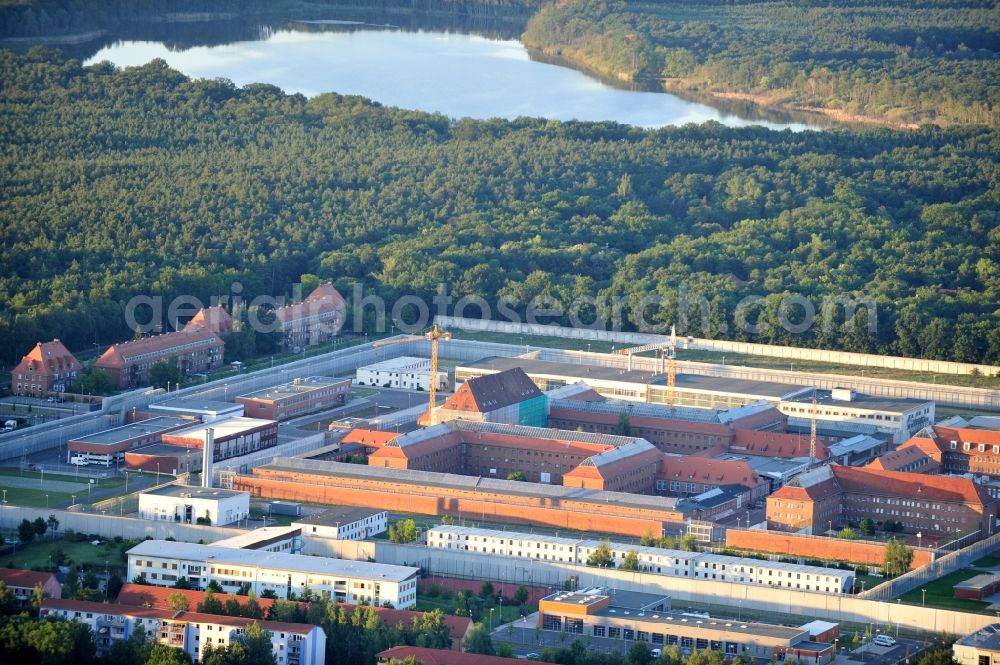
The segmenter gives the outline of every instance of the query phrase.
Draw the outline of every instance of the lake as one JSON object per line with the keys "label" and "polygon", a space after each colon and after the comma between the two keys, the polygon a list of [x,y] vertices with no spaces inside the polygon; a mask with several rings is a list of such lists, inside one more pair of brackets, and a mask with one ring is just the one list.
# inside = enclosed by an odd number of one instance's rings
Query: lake
{"label": "lake", "polygon": [[231,79],[237,85],[259,82],[276,85],[287,92],[313,96],[326,92],[364,96],[385,105],[444,114],[453,118],[512,118],[528,116],[562,120],[611,121],[648,128],[714,121],[730,126],[762,125],[774,129],[803,130],[813,125],[742,116],[665,93],[618,87],[571,68],[534,60],[520,41],[433,30],[404,31],[390,27],[341,21],[310,21],[261,32],[259,38],[222,44],[184,46],[162,41],[120,41],[107,45],[85,60],[87,65],[106,60],[122,67],[141,65],[160,57],[172,67],[192,77]]}

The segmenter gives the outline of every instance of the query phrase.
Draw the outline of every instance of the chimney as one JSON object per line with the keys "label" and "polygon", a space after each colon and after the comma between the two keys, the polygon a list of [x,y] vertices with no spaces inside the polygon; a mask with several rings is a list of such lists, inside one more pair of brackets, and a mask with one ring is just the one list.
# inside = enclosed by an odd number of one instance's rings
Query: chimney
{"label": "chimney", "polygon": [[202,478],[202,488],[213,488],[213,464],[214,442],[214,429],[209,427],[206,431],[205,442],[203,449]]}

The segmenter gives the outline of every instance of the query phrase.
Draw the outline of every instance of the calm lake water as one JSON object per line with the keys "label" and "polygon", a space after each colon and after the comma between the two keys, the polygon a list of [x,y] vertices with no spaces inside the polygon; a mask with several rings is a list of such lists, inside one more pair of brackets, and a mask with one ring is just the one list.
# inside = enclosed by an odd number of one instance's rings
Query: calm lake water
{"label": "calm lake water", "polygon": [[86,65],[106,60],[123,67],[141,65],[157,57],[188,76],[210,78],[225,77],[240,85],[257,82],[274,84],[287,92],[313,96],[326,92],[364,96],[386,105],[439,113],[455,118],[512,118],[527,116],[565,120],[612,121],[644,127],[656,127],[714,120],[729,126],[762,125],[776,129],[808,129],[807,124],[747,119],[665,93],[620,89],[574,69],[532,60],[526,48],[518,41],[490,39],[475,35],[428,31],[409,32],[378,26],[347,26],[339,22],[312,22],[308,31],[285,29],[271,31],[257,40],[171,50],[161,41],[122,41],[104,48],[86,60]]}

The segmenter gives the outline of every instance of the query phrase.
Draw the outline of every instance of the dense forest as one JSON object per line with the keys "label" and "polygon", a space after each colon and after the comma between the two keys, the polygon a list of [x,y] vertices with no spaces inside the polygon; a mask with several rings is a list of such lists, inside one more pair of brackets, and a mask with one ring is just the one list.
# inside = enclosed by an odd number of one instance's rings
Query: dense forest
{"label": "dense forest", "polygon": [[765,104],[822,110],[839,119],[884,121],[899,125],[930,122],[942,124],[969,123],[1000,125],[1000,22],[996,3],[989,0],[853,0],[831,3],[827,0],[778,1],[684,0],[576,0],[547,3],[530,21],[523,37],[524,44],[605,74],[628,79],[664,79],[672,89],[709,93],[742,94]]}
{"label": "dense forest", "polygon": [[[408,293],[428,298],[442,282],[455,294],[510,298],[519,312],[533,296],[629,298],[624,315],[636,323],[646,294],[661,294],[665,301],[643,318],[661,324],[677,321],[678,285],[712,303],[710,319],[693,316],[686,333],[971,361],[1000,362],[1000,214],[997,161],[1000,133],[986,128],[795,132],[707,125],[645,130],[611,123],[472,121],[381,107],[364,99],[327,94],[308,99],[263,84],[237,88],[225,80],[190,80],[159,61],[121,71],[106,63],[86,68],[52,50],[37,46],[24,56],[0,51],[0,161],[3,171],[0,197],[0,350],[8,363],[28,350],[37,338],[60,337],[75,349],[129,338],[122,307],[135,294],[208,298],[241,283],[245,294],[287,294],[304,273],[332,279],[348,295],[355,282],[389,300]],[[815,299],[842,294],[869,296],[878,302],[878,329],[874,333],[840,310],[836,327],[814,326],[800,335],[766,324],[755,334],[732,329],[734,305],[747,295],[768,296],[752,317],[774,321],[780,296],[793,292]]]}

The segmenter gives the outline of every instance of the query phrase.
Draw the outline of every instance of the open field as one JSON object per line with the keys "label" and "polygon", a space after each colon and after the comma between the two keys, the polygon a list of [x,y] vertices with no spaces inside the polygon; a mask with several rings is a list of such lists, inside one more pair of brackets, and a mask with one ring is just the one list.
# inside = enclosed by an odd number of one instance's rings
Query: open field
{"label": "open field", "polygon": [[54,566],[52,558],[57,549],[61,548],[66,558],[65,566],[71,564],[97,566],[103,567],[107,563],[110,567],[123,566],[124,562],[121,555],[122,547],[129,547],[127,543],[117,543],[112,540],[102,541],[99,546],[87,541],[68,541],[61,538],[53,538],[47,535],[24,546],[18,545],[15,552],[0,559],[1,565],[23,569],[50,568]]}
{"label": "open field", "polygon": [[967,612],[987,614],[994,614],[988,608],[990,604],[980,601],[954,598],[953,586],[977,575],[982,571],[966,568],[949,574],[903,595],[899,599],[902,603],[914,605],[921,605],[923,596],[922,590],[926,590],[926,596],[922,601],[928,606]]}
{"label": "open field", "polygon": [[[711,351],[678,349],[677,356],[679,360],[737,365],[757,368],[841,374],[878,379],[898,380],[984,388],[1000,388],[1000,379],[982,376],[939,374],[885,368],[835,364],[818,361],[789,360],[784,358],[728,353],[719,353]],[[572,350],[578,350],[608,353],[623,346],[607,342],[595,342],[557,337],[507,334],[482,331],[464,331],[455,329],[451,332],[455,338],[512,344],[522,344]]]}
{"label": "open field", "polygon": [[[5,491],[6,501],[11,504],[31,507],[48,508],[70,503],[75,494],[77,502],[86,501],[88,492],[86,488],[89,478],[58,474],[41,474],[37,472],[6,468],[0,468],[0,487]],[[97,479],[93,486],[93,490],[124,490],[124,478]],[[80,491],[54,491],[66,489],[71,486],[80,486]],[[113,495],[124,492],[112,492]],[[110,497],[101,495],[102,499]]]}

